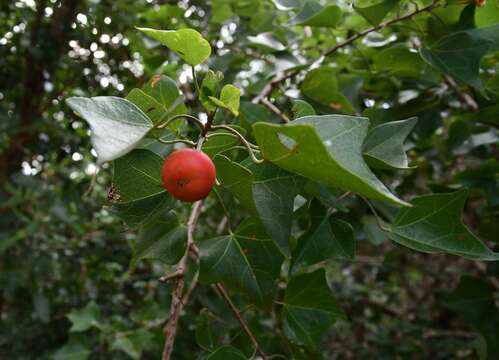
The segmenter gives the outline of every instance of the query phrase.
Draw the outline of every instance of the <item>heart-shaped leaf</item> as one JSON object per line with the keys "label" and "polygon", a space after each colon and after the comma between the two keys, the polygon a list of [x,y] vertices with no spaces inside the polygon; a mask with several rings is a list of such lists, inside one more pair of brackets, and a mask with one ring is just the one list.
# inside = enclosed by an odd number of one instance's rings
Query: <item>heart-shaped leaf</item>
{"label": "heart-shaped leaf", "polygon": [[197,65],[205,61],[211,55],[211,47],[209,43],[200,33],[193,29],[167,30],[159,30],[147,28],[136,28],[158,41],[179,55],[186,62],[191,65]]}
{"label": "heart-shaped leaf", "polygon": [[65,101],[78,115],[88,122],[92,131],[91,140],[92,144],[98,155],[98,163],[102,163],[116,159],[124,155],[133,149],[149,131],[153,126],[151,120],[135,105],[126,99],[115,97],[96,97],[92,98],[76,97],[71,97]]}

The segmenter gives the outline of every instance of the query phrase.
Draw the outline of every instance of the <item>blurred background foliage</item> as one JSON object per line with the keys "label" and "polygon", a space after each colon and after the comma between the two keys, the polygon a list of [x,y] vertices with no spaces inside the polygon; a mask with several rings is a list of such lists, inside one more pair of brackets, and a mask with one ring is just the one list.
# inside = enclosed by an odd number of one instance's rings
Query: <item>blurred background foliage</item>
{"label": "blurred background foliage", "polygon": [[[113,174],[108,166],[97,167],[87,134],[87,126],[62,103],[67,96],[126,95],[127,91],[148,81],[155,73],[174,77],[194,112],[200,111],[192,101],[191,74],[176,56],[136,31],[135,26],[169,29],[188,27],[199,29],[217,51],[208,65],[244,90],[240,119],[242,126],[258,121],[280,121],[267,108],[249,102],[275,74],[319,57],[321,52],[371,24],[345,1],[321,1],[323,6],[337,4],[342,10],[333,27],[293,26],[304,0],[217,0],[207,1],[115,0],[2,0],[0,10],[0,359],[154,359],[161,353],[163,338],[161,327],[169,305],[169,285],[156,281],[166,268],[158,263],[141,262],[134,273],[127,272],[134,236],[104,204]],[[480,2],[455,1],[411,20],[372,33],[329,57],[325,63],[332,69],[318,75],[313,92],[302,87],[307,71],[272,90],[272,102],[291,118],[294,98],[306,98],[319,113],[338,112],[364,114],[377,123],[418,116],[419,122],[406,147],[415,170],[378,173],[405,197],[431,192],[448,191],[462,185],[472,190],[465,212],[465,222],[493,248],[497,248],[499,212],[497,127],[499,116],[499,53],[490,51],[482,60],[480,74],[485,85],[483,93],[446,78],[422,61],[415,49],[430,46],[443,36],[457,30],[499,24],[499,1]],[[426,255],[410,251],[387,241],[363,203],[351,196],[343,201],[350,210],[339,215],[353,224],[358,240],[358,257],[353,261],[332,261],[327,264],[327,279],[348,316],[323,335],[319,353],[304,355],[296,350],[294,358],[360,359],[365,358],[396,359],[417,358],[446,359],[483,357],[485,340],[499,342],[498,325],[485,330],[482,321],[499,324],[497,304],[499,267],[443,255]],[[199,288],[181,320],[174,359],[203,358],[216,344],[230,341],[251,354],[250,345],[210,288]],[[214,201],[205,213],[198,237],[216,233],[223,211]],[[395,1],[382,17],[393,18],[429,1]],[[265,316],[250,308],[245,311],[255,329],[266,326]],[[306,230],[306,221],[297,210],[295,236]],[[467,295],[470,308],[452,301],[452,292]],[[265,348],[280,348],[278,336],[261,340]],[[380,2],[363,0],[354,3],[362,9]],[[206,336],[215,329],[216,340]],[[477,108],[466,100],[470,95]]]}

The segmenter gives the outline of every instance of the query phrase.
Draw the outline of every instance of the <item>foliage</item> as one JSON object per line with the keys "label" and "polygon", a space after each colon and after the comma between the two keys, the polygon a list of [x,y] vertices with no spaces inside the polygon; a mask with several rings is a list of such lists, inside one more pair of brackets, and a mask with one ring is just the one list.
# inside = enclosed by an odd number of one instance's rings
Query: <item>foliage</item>
{"label": "foliage", "polygon": [[[464,358],[494,359],[499,356],[497,238],[499,191],[497,147],[499,36],[497,2],[363,1],[330,3],[311,0],[205,1],[39,1],[1,4],[0,43],[0,137],[0,315],[0,357],[21,359],[158,358],[163,348],[165,323],[175,339],[172,359],[242,359],[273,355],[293,359],[350,358]],[[161,185],[160,172],[163,158],[176,148],[194,145],[206,152],[216,164],[218,184],[206,200],[192,205],[173,200]]]}

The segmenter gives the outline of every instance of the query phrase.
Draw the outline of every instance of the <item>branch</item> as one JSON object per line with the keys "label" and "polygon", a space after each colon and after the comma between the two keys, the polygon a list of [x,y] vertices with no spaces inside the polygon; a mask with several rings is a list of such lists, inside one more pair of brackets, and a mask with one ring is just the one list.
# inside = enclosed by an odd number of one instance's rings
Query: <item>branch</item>
{"label": "branch", "polygon": [[465,92],[461,90],[455,80],[451,77],[447,75],[444,75],[444,79],[446,84],[454,90],[454,91],[461,100],[464,105],[471,111],[476,113],[479,109],[479,107],[477,103],[473,98],[472,96]]}
{"label": "branch", "polygon": [[249,337],[255,348],[260,354],[263,360],[267,360],[268,358],[259,345],[255,337],[245,322],[240,313],[237,307],[233,303],[224,287],[221,283],[219,283],[214,285],[214,288],[217,290],[224,300],[229,306],[234,315],[237,319],[246,335]]}
{"label": "branch", "polygon": [[187,225],[187,243],[186,252],[179,262],[174,276],[172,277],[175,279],[174,288],[172,292],[172,299],[170,309],[170,315],[167,323],[165,327],[165,341],[162,360],[170,360],[177,329],[177,324],[182,310],[187,300],[187,298],[192,291],[197,281],[197,275],[193,280],[185,298],[183,298],[183,293],[185,282],[184,277],[187,267],[187,262],[191,248],[195,246],[194,241],[194,233],[200,213],[202,209],[203,201],[201,200],[194,203],[191,212]]}
{"label": "branch", "polygon": [[[416,8],[413,12],[409,13],[364,30],[363,31],[352,36],[344,41],[325,51],[322,54],[317,61],[309,62],[307,67],[321,64],[325,59],[325,58],[334,53],[338,50],[349,45],[358,39],[363,37],[370,33],[384,28],[404,20],[410,19],[414,16],[423,12],[429,11],[438,6],[439,0],[434,0],[432,3],[420,9]],[[258,95],[253,98],[252,102],[256,104],[260,103],[267,107],[272,112],[280,117],[285,122],[289,122],[289,119],[270,102],[267,98],[277,86],[286,80],[295,76],[299,73],[299,70],[295,69],[288,72],[283,72],[278,74],[262,89]]]}

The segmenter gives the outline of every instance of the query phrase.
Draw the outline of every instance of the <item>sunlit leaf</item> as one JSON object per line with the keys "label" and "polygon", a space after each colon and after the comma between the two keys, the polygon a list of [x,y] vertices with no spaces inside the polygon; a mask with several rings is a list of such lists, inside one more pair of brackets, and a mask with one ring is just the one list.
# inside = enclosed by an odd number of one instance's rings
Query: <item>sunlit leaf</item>
{"label": "sunlit leaf", "polygon": [[211,100],[216,106],[224,108],[230,111],[234,116],[238,116],[239,112],[240,96],[240,89],[230,84],[227,84],[222,88],[219,99],[213,96],[208,96],[209,100]]}
{"label": "sunlit leaf", "polygon": [[91,98],[73,97],[66,100],[66,103],[81,117],[88,122],[92,131],[91,140],[92,144],[98,155],[98,162],[102,163],[116,159],[131,151],[149,131],[153,125],[151,121],[137,106],[123,98],[113,97],[97,97]]}
{"label": "sunlit leaf", "polygon": [[167,47],[175,52],[186,62],[191,65],[197,65],[205,61],[211,55],[211,47],[208,41],[204,39],[200,33],[193,29],[165,30],[159,30],[147,28],[136,28],[139,30],[157,40]]}

